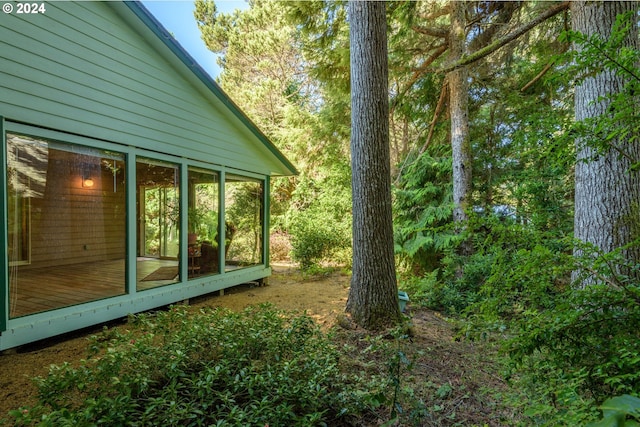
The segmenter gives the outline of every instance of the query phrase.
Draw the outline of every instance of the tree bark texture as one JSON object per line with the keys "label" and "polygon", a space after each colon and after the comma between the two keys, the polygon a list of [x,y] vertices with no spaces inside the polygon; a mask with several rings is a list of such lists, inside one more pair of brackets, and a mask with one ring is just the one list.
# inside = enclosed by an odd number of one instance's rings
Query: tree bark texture
{"label": "tree bark texture", "polygon": [[[453,216],[454,222],[459,223],[467,220],[466,210],[470,199],[472,180],[472,163],[471,148],[469,139],[468,98],[468,71],[466,67],[461,67],[450,72],[447,76],[449,87],[449,99],[453,169],[453,189],[454,209]],[[463,56],[465,49],[466,32],[465,5],[465,1],[452,1],[450,48],[451,62],[456,62]]]}
{"label": "tree bark texture", "polygon": [[[574,234],[577,239],[594,245],[606,253],[625,245],[638,237],[640,190],[640,177],[638,173],[630,170],[632,161],[622,156],[614,148],[599,156],[596,150],[577,141],[577,162],[575,170],[575,201]],[[608,38],[617,15],[632,10],[638,11],[638,2],[614,1],[601,2],[583,1],[573,1],[571,5],[572,28],[586,35],[599,34]],[[608,114],[608,103],[599,99],[608,95],[621,92],[625,82],[624,78],[608,70],[585,79],[575,90],[575,120],[579,121]],[[640,144],[636,141],[620,140],[611,142],[636,159],[640,158]],[[627,37],[627,45],[639,48],[637,28]],[[638,249],[630,249],[625,255],[631,261],[640,262]],[[576,250],[576,256],[581,252]]]}
{"label": "tree bark texture", "polygon": [[353,206],[353,271],[346,309],[358,325],[368,329],[377,329],[391,324],[399,319],[398,301],[393,242],[390,165],[388,78],[385,1],[349,1],[351,83],[351,145]]}

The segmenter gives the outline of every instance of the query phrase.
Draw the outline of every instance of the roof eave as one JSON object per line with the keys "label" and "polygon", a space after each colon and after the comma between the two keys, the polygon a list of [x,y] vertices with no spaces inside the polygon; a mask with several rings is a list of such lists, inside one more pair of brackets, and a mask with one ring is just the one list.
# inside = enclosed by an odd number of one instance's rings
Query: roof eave
{"label": "roof eave", "polygon": [[275,176],[297,175],[299,173],[297,169],[257,126],[251,119],[249,119],[215,81],[175,39],[153,15],[140,3],[136,1],[124,1],[124,4],[140,19],[191,71],[220,101],[223,105],[239,119],[277,159],[291,173],[287,174],[278,174]]}

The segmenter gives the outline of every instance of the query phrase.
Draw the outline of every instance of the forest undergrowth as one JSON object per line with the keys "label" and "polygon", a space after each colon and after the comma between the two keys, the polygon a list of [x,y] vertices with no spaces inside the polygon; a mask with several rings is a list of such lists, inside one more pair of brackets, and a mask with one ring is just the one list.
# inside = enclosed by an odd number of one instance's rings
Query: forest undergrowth
{"label": "forest undergrowth", "polygon": [[[342,313],[349,275],[337,272],[309,275],[286,268],[275,273],[269,286],[256,288],[241,285],[223,297],[212,297],[184,306],[129,318],[126,323],[95,331],[85,337],[49,342],[47,346],[27,348],[1,356],[14,377],[30,363],[49,363],[57,367],[42,370],[35,385],[17,382],[12,387],[3,376],[5,402],[14,402],[12,416],[6,418],[5,425],[265,425],[357,425],[449,426],[458,425],[513,425],[519,416],[503,402],[508,388],[501,375],[494,343],[459,340],[454,322],[438,313],[410,302],[405,326],[375,334],[354,327]],[[33,387],[32,398],[15,400],[10,396]],[[297,304],[310,307],[304,314]],[[337,294],[327,299],[326,292]]]}
{"label": "forest undergrowth", "polygon": [[[619,282],[620,294],[601,288],[591,289],[579,299],[583,312],[568,311],[578,300],[540,284],[545,282],[560,286],[567,270],[555,253],[535,245],[531,251],[520,250],[512,255],[520,267],[503,270],[494,264],[477,302],[458,312],[445,288],[453,284],[424,281],[401,282],[412,298],[402,326],[374,334],[355,327],[343,312],[350,275],[339,271],[318,268],[315,274],[302,273],[289,267],[276,272],[269,286],[254,288],[242,285],[222,297],[209,297],[185,306],[133,316],[124,323],[93,332],[88,336],[30,348],[1,356],[9,378],[2,376],[5,403],[14,402],[3,425],[187,425],[474,426],[585,425],[601,417],[598,406],[609,397],[621,395],[613,413],[618,417],[634,413],[637,366],[637,310],[622,308],[625,293],[638,291],[626,282]],[[28,371],[28,363],[56,365],[39,372],[35,384],[20,382],[15,373]],[[539,283],[538,291],[526,295],[516,289],[516,284]],[[539,304],[539,311],[518,308],[533,301]],[[607,310],[593,309],[595,300],[608,304]],[[32,394],[21,399],[11,398],[32,387]],[[598,267],[602,271],[614,261],[609,258]],[[500,311],[502,318],[487,314]],[[457,293],[466,302],[469,295]]]}

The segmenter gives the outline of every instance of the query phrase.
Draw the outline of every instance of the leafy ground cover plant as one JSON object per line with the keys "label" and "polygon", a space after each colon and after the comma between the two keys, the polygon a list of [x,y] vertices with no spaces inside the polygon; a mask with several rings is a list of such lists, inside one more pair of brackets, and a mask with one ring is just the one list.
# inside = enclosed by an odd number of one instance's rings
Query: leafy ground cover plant
{"label": "leafy ground cover plant", "polygon": [[[583,425],[598,418],[597,405],[609,397],[624,394],[634,395],[640,393],[640,342],[638,334],[640,327],[640,288],[636,279],[639,266],[630,265],[623,255],[622,249],[606,254],[584,244],[581,257],[573,257],[565,250],[537,245],[515,251],[506,263],[497,263],[483,288],[485,299],[473,307],[474,316],[482,318],[481,324],[485,331],[501,331],[504,335],[503,347],[510,360],[507,374],[515,388],[523,392],[511,404],[522,407],[529,423],[537,425]],[[577,281],[587,280],[591,284],[582,288],[571,286],[569,278],[574,270],[581,270],[583,277]]]}
{"label": "leafy ground cover plant", "polygon": [[52,368],[47,377],[38,379],[39,405],[11,412],[17,425],[68,426],[102,425],[153,426],[193,426],[204,425],[227,426],[278,426],[351,425],[358,419],[366,419],[383,402],[367,396],[378,396],[380,392],[369,389],[362,380],[341,371],[339,353],[308,315],[289,315],[270,306],[251,307],[240,313],[219,309],[206,309],[192,315],[185,307],[176,306],[167,311],[132,316],[126,329],[111,329],[91,338],[90,356],[77,367],[66,364]]}
{"label": "leafy ground cover plant", "polygon": [[603,418],[596,422],[590,424],[586,427],[635,427],[640,426],[640,398],[628,395],[622,395],[607,400],[600,407],[603,413]]}

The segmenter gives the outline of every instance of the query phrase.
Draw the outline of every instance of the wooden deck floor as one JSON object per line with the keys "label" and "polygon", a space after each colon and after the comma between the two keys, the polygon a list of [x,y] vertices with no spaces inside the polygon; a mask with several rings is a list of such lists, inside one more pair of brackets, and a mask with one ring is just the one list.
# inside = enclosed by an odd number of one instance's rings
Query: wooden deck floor
{"label": "wooden deck floor", "polygon": [[[26,269],[18,267],[11,267],[9,276],[10,288],[9,294],[10,304],[10,318],[16,317],[120,295],[125,294],[125,260],[115,260],[96,263],[85,263],[42,269]],[[147,258],[139,258],[137,264],[137,289],[147,289],[176,282],[172,280],[141,281],[145,277],[159,268],[165,266],[177,265],[176,261]]]}

